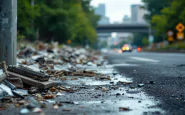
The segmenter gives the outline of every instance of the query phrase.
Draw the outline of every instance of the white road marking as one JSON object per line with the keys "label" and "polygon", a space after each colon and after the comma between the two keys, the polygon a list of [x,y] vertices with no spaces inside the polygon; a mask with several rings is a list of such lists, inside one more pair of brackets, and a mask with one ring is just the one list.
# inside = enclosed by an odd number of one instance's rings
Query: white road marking
{"label": "white road marking", "polygon": [[131,57],[129,58],[141,61],[152,62],[156,62],[154,63],[161,62],[159,60],[155,60],[147,58],[135,57]]}
{"label": "white road marking", "polygon": [[126,66],[124,67],[129,66],[140,66],[137,64],[131,64],[124,63],[120,64],[112,64],[113,67],[123,67]]}

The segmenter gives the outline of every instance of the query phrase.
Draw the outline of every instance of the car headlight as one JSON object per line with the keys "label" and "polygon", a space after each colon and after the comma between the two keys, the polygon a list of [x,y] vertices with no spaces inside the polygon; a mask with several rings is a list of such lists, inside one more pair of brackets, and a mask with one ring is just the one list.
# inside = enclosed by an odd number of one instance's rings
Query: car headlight
{"label": "car headlight", "polygon": [[122,47],[122,50],[126,50],[126,48],[124,47]]}
{"label": "car headlight", "polygon": [[126,50],[129,50],[129,47],[126,47]]}

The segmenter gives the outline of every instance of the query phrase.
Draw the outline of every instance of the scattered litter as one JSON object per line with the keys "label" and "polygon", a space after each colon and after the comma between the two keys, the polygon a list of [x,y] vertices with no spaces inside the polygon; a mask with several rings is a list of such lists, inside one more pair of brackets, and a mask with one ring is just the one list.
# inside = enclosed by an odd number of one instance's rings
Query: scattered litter
{"label": "scattered litter", "polygon": [[[67,112],[72,111],[73,106],[81,105],[80,108],[85,108],[84,104],[77,97],[84,97],[81,99],[85,99],[87,95],[91,98],[101,99],[98,104],[107,104],[103,98],[110,95],[111,96],[117,96],[117,98],[121,98],[125,92],[121,86],[126,85],[135,88],[134,86],[130,86],[133,82],[123,80],[116,77],[118,73],[112,69],[106,74],[102,74],[105,72],[100,72],[99,68],[105,67],[107,64],[104,57],[98,52],[92,50],[90,51],[86,49],[82,48],[73,48],[69,46],[64,45],[60,48],[46,44],[41,42],[36,44],[36,47],[26,47],[25,49],[21,49],[18,53],[18,63],[16,66],[12,66],[4,67],[4,69],[0,69],[0,97],[1,101],[4,105],[0,106],[0,110],[4,110],[11,107],[13,108],[18,107],[27,107],[20,110],[20,114],[26,114],[32,112],[36,113],[40,113],[44,111],[43,107],[44,108],[50,108],[50,104],[54,110],[60,109]],[[99,83],[100,84],[90,89],[89,84],[89,79]],[[120,111],[129,111],[130,109],[126,107],[119,107],[118,105]],[[141,91],[126,91],[126,93],[138,93]],[[67,82],[74,82],[78,85],[71,85]],[[73,101],[73,97],[78,99]],[[107,92],[110,90],[116,92]],[[155,83],[150,81],[150,84]],[[105,81],[107,84],[103,85]],[[136,70],[133,72],[137,72]],[[123,91],[124,93],[120,93]]]}
{"label": "scattered litter", "polygon": [[53,107],[53,109],[58,109],[60,107],[56,104],[54,104]]}
{"label": "scattered litter", "polygon": [[23,105],[27,102],[24,100],[22,100],[18,102],[18,104]]}
{"label": "scattered litter", "polygon": [[144,84],[138,84],[138,87],[144,87]]}
{"label": "scattered litter", "polygon": [[14,92],[18,94],[23,96],[27,96],[28,95],[28,91],[27,90],[19,89],[15,89]]}
{"label": "scattered litter", "polygon": [[54,95],[50,95],[48,94],[44,96],[44,99],[53,99],[54,97]]}
{"label": "scattered litter", "polygon": [[59,92],[55,95],[58,96],[62,96],[65,95]]}
{"label": "scattered litter", "polygon": [[6,107],[4,107],[0,106],[0,111],[5,110],[6,110]]}
{"label": "scattered litter", "polygon": [[130,111],[131,109],[127,107],[119,107],[119,110],[122,111]]}
{"label": "scattered litter", "polygon": [[28,93],[33,94],[38,93],[39,92],[37,88],[33,87],[29,89],[28,92]]}
{"label": "scattered litter", "polygon": [[55,92],[57,90],[55,89],[57,88],[54,87],[50,88],[51,93],[52,92]]}
{"label": "scattered litter", "polygon": [[32,97],[28,97],[24,99],[28,102],[27,108],[35,108],[40,106],[40,103]]}
{"label": "scattered litter", "polygon": [[37,113],[41,113],[42,111],[42,109],[36,107],[36,108],[33,109],[33,112]]}
{"label": "scattered litter", "polygon": [[0,81],[3,81],[6,77],[6,76],[2,69],[0,69]]}
{"label": "scattered litter", "polygon": [[116,93],[116,96],[120,96],[121,94],[120,93]]}
{"label": "scattered litter", "polygon": [[74,102],[75,105],[79,105],[79,102]]}
{"label": "scattered litter", "polygon": [[102,87],[101,91],[104,92],[108,91],[108,89],[104,87]]}
{"label": "scattered litter", "polygon": [[56,103],[56,101],[52,100],[46,100],[46,102],[51,103]]}
{"label": "scattered litter", "polygon": [[150,81],[149,84],[154,84],[155,82],[154,81]]}
{"label": "scattered litter", "polygon": [[78,80],[78,78],[73,78],[70,80]]}
{"label": "scattered litter", "polygon": [[133,86],[130,86],[131,89],[135,89],[137,87]]}
{"label": "scattered litter", "polygon": [[118,80],[117,85],[126,85],[133,84],[133,82],[129,82],[119,81]]}
{"label": "scattered litter", "polygon": [[13,96],[13,94],[10,88],[3,84],[0,84],[0,99],[4,98],[6,96]]}
{"label": "scattered litter", "polygon": [[27,108],[24,108],[20,110],[21,115],[22,114],[26,114],[30,112]]}

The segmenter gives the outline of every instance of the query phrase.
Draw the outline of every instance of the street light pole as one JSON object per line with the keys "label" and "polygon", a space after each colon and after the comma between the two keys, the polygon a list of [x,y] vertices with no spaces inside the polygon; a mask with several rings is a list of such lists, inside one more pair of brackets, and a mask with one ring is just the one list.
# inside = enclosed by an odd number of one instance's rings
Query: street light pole
{"label": "street light pole", "polygon": [[5,61],[6,61],[7,65],[14,65],[16,64],[17,40],[17,0],[0,0],[0,62]]}

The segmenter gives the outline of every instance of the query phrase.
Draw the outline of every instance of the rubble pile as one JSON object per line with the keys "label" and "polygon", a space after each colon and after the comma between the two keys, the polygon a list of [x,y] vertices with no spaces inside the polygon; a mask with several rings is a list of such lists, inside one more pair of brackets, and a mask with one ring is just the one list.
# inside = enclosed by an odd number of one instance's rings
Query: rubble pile
{"label": "rubble pile", "polygon": [[[74,48],[64,45],[59,47],[57,43],[47,44],[41,42],[37,42],[31,46],[28,46],[20,48],[17,53],[17,64],[13,65],[7,66],[5,62],[0,63],[0,111],[3,115],[12,114],[33,114],[38,113],[43,115],[60,114],[98,114],[116,114],[120,112],[126,112],[129,114],[135,114],[141,111],[146,113],[145,109],[148,107],[155,111],[156,111],[151,100],[140,90],[148,85],[155,84],[155,81],[149,81],[145,83],[135,83],[130,79],[114,70],[114,66],[108,64],[104,56],[103,56],[98,52],[92,50],[79,47]],[[137,72],[135,69],[133,73]]]}
{"label": "rubble pile", "polygon": [[38,80],[43,81],[47,81],[52,77],[59,78],[62,80],[67,80],[63,77],[66,76],[89,76],[95,77],[96,73],[92,71],[87,71],[79,67],[84,66],[101,66],[105,64],[104,58],[99,53],[92,50],[87,50],[83,48],[72,48],[68,46],[63,45],[62,48],[58,48],[56,44],[55,45],[51,45],[43,44],[40,43],[35,50],[33,47],[31,48],[28,47],[22,50],[20,50],[18,54],[19,62],[18,66],[13,66],[8,68],[9,71],[21,74],[32,78]]}
{"label": "rubble pile", "polygon": [[[49,101],[48,99],[53,99],[58,96],[62,96],[64,92],[71,93],[78,91],[80,91],[80,87],[67,86],[63,85],[64,81],[78,80],[79,78],[88,77],[93,77],[98,80],[110,80],[110,76],[92,71],[85,68],[90,66],[95,67],[102,66],[106,64],[104,57],[100,55],[100,53],[89,49],[89,50],[82,48],[73,48],[69,46],[64,45],[60,49],[56,43],[50,44],[46,44],[39,42],[33,47],[28,46],[19,50],[17,55],[18,59],[17,65],[12,65],[7,67],[4,61],[0,70],[0,82],[1,80],[0,89],[0,97],[1,101],[0,110],[3,110],[7,108],[14,107],[20,107],[24,108],[20,110],[20,113],[38,112],[42,112],[42,108],[46,107],[45,103]],[[53,106],[54,110],[58,108],[58,106],[62,106],[62,103],[54,104]],[[103,92],[105,89],[102,88]]]}

